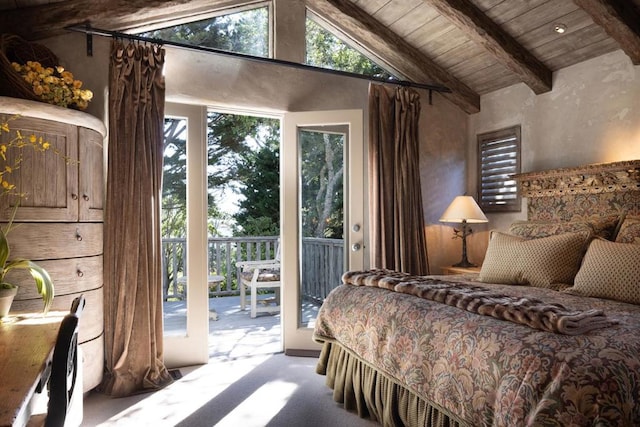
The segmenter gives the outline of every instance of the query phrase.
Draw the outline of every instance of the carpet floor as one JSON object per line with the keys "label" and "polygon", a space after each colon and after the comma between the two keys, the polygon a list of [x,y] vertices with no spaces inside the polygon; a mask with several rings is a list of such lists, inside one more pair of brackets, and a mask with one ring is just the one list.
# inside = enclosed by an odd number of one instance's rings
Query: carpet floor
{"label": "carpet floor", "polygon": [[181,378],[160,391],[124,398],[113,399],[93,391],[84,400],[84,417],[83,426],[127,426],[236,427],[288,426],[321,427],[371,427],[379,425],[373,421],[359,418],[355,413],[347,411],[332,399],[332,392],[325,384],[325,377],[315,373],[316,358],[293,357],[280,354],[256,356],[227,361],[213,360],[208,365],[180,368]]}

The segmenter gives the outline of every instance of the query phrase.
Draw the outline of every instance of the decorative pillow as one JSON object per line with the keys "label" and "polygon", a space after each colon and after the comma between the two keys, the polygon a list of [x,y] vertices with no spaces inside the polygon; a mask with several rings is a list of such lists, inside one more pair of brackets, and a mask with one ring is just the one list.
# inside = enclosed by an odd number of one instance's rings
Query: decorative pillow
{"label": "decorative pillow", "polygon": [[580,233],[589,238],[595,235],[595,229],[590,223],[583,221],[568,222],[554,221],[517,221],[512,223],[509,229],[509,234],[527,239],[532,239],[567,233]]}
{"label": "decorative pillow", "polygon": [[590,223],[593,227],[595,231],[595,236],[600,237],[607,240],[614,241],[616,234],[616,230],[620,222],[621,216],[619,215],[610,215],[612,216],[596,217],[585,219],[586,222]]}
{"label": "decorative pillow", "polygon": [[609,215],[611,216],[585,218],[568,221],[544,221],[540,220],[526,221],[517,221],[511,224],[509,231],[510,234],[530,239],[572,232],[589,233],[593,236],[601,237],[612,241],[620,219],[620,215]]}
{"label": "decorative pillow", "polygon": [[565,290],[565,292],[577,295],[610,299],[636,304],[640,304],[640,245],[612,242],[601,239],[596,239],[591,242],[583,260],[582,265],[575,278],[574,286]]}
{"label": "decorative pillow", "polygon": [[640,217],[626,217],[623,222],[617,235],[615,242],[620,243],[629,243],[633,244],[640,245]]}
{"label": "decorative pillow", "polygon": [[584,233],[568,233],[528,240],[520,237],[493,231],[479,276],[480,281],[492,283],[522,285],[528,285],[559,290],[571,286],[575,275],[578,270],[587,243],[589,239]]}

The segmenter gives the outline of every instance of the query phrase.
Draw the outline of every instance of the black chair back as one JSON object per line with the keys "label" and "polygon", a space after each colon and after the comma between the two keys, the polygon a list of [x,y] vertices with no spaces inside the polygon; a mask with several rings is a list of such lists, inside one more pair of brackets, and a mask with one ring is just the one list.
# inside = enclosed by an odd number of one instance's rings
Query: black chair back
{"label": "black chair back", "polygon": [[76,385],[78,362],[77,346],[78,342],[78,325],[80,316],[85,305],[85,298],[81,295],[73,301],[70,312],[62,320],[53,353],[49,386],[49,399],[47,413],[45,421],[45,427],[63,427],[65,422],[71,399]]}

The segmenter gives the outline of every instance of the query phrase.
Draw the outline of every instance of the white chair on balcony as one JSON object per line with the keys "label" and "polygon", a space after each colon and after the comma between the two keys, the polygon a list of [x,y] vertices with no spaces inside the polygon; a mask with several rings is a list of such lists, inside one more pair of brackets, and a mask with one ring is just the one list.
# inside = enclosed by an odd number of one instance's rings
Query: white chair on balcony
{"label": "white chair on balcony", "polygon": [[[250,290],[249,300],[250,306],[250,317],[255,318],[259,312],[278,313],[280,310],[280,248],[278,243],[275,259],[269,260],[261,260],[237,262],[236,265],[240,269],[240,300],[241,310],[245,310],[247,303],[247,290]],[[273,297],[258,299],[258,292],[264,289],[269,289],[275,293]]]}

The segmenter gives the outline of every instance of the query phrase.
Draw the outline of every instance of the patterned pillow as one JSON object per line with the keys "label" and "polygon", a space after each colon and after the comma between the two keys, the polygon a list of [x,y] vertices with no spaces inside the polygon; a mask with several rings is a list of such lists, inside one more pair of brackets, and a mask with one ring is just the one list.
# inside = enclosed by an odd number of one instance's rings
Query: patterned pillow
{"label": "patterned pillow", "polygon": [[[280,280],[280,269],[260,269],[257,280],[259,282],[276,281]],[[246,281],[250,282],[253,278],[254,272],[253,270],[249,270],[241,272],[242,278]]]}
{"label": "patterned pillow", "polygon": [[479,276],[480,281],[492,283],[523,285],[528,285],[559,290],[571,286],[575,275],[578,270],[588,239],[583,233],[568,233],[528,240],[520,237],[493,231]]}
{"label": "patterned pillow", "polygon": [[588,238],[595,234],[595,230],[592,224],[584,221],[567,222],[555,221],[517,221],[512,223],[509,229],[509,234],[528,239],[540,238],[545,237],[572,232],[577,233],[582,233]]}
{"label": "patterned pillow", "polygon": [[577,295],[610,299],[636,304],[640,304],[640,245],[612,242],[600,239],[595,239],[591,243],[584,258],[582,265],[575,278],[574,286],[565,290],[565,292]]}
{"label": "patterned pillow", "polygon": [[584,219],[587,222],[593,226],[595,231],[595,236],[600,237],[607,240],[613,241],[615,238],[616,230],[620,223],[621,215],[612,215],[610,216],[596,217]]}
{"label": "patterned pillow", "polygon": [[640,217],[626,217],[623,222],[618,233],[615,241],[619,243],[630,243],[640,245]]}

